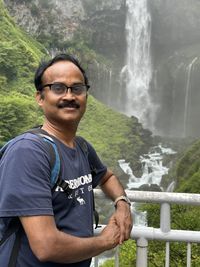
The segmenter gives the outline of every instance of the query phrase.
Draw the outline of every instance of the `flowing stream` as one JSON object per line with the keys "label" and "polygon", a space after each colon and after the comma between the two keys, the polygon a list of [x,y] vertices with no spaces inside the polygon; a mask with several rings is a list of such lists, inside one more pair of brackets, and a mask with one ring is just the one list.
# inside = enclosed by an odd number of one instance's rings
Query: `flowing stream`
{"label": "flowing stream", "polygon": [[160,186],[162,178],[162,176],[168,173],[168,167],[164,166],[162,162],[164,154],[165,155],[171,155],[176,153],[175,151],[170,148],[166,148],[161,145],[163,144],[159,144],[158,146],[153,147],[149,153],[142,156],[140,156],[140,161],[142,164],[142,176],[140,177],[136,177],[133,172],[128,163],[123,159],[118,161],[120,167],[124,172],[125,173],[129,175],[129,181],[127,185],[128,190],[129,189],[137,189],[143,185],[145,184],[150,186],[150,185],[154,184],[158,186]]}
{"label": "flowing stream", "polygon": [[[151,191],[154,189],[162,191],[172,192],[174,190],[175,182],[171,182],[165,190],[161,186],[161,182],[163,175],[168,174],[169,167],[163,166],[163,157],[166,155],[172,155],[176,153],[175,151],[170,148],[163,147],[162,144],[158,144],[158,146],[153,147],[149,153],[142,156],[140,156],[140,161],[142,165],[142,173],[141,177],[136,177],[133,172],[131,168],[129,163],[128,163],[123,159],[119,160],[119,165],[122,170],[130,177],[127,184],[127,189],[131,190],[132,189],[139,190],[137,189],[143,190],[147,190]],[[134,225],[147,225],[146,212],[138,212],[137,209],[138,204],[132,203],[132,211],[134,214]]]}

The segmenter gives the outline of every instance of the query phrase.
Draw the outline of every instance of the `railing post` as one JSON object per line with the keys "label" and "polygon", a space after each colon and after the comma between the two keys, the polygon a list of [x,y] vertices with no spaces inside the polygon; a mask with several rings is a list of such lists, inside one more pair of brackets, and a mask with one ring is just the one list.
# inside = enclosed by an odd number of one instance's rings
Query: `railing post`
{"label": "railing post", "polygon": [[166,233],[170,231],[171,229],[171,223],[170,208],[170,204],[168,203],[162,203],[160,209],[160,228],[162,232]]}
{"label": "railing post", "polygon": [[136,240],[138,241],[136,242],[137,246],[137,254],[136,263],[136,267],[147,267],[147,255],[148,247],[148,243],[147,239],[146,239],[142,237]]}
{"label": "railing post", "polygon": [[165,261],[165,267],[169,267],[170,265],[170,243],[168,242],[166,242],[166,246]]}
{"label": "railing post", "polygon": [[[170,231],[171,229],[171,223],[170,208],[170,204],[168,203],[162,203],[160,209],[160,228],[163,233],[166,233]],[[169,267],[170,265],[170,243],[168,242],[166,242],[166,246],[165,261],[165,267]]]}
{"label": "railing post", "polygon": [[187,267],[191,267],[191,243],[187,243]]}
{"label": "railing post", "polygon": [[115,267],[119,267],[119,246],[117,246],[115,250]]}
{"label": "railing post", "polygon": [[95,257],[94,260],[94,267],[98,267],[98,257]]}

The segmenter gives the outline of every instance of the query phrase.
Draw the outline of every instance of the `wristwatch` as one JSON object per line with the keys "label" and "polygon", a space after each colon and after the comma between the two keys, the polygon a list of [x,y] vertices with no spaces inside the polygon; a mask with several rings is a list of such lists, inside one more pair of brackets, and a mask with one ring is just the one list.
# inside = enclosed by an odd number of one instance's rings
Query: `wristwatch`
{"label": "wristwatch", "polygon": [[127,205],[128,203],[131,207],[131,202],[127,196],[122,195],[122,196],[117,197],[114,202],[114,206],[116,207],[118,201],[122,200],[123,201],[127,202]]}

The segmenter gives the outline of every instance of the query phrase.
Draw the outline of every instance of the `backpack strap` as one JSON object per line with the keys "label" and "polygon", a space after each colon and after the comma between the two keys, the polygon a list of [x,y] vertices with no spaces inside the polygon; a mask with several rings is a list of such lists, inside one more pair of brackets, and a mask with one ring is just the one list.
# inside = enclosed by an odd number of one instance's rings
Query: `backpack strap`
{"label": "backpack strap", "polygon": [[21,243],[21,241],[23,230],[21,223],[19,221],[19,226],[17,232],[16,230],[16,235],[15,239],[11,253],[8,265],[8,267],[14,267],[16,266],[17,258],[19,251]]}
{"label": "backpack strap", "polygon": [[3,238],[0,241],[0,247],[14,232],[16,235],[13,245],[9,260],[8,267],[15,267],[16,265],[17,258],[20,247],[22,234],[23,233],[23,229],[21,224],[18,218],[16,217],[12,219],[7,229],[4,234]]}
{"label": "backpack strap", "polygon": [[76,136],[76,139],[75,139],[79,145],[86,156],[87,156],[90,167],[91,173],[93,175],[97,173],[97,171],[95,167],[94,167],[92,163],[92,159],[89,152],[87,143],[84,138],[80,136]]}
{"label": "backpack strap", "polygon": [[[84,138],[83,138],[80,136],[76,136],[76,140],[79,145],[86,156],[87,156],[90,167],[91,172],[92,176],[97,172],[95,167],[92,165],[90,156],[87,143]],[[95,201],[94,196],[94,192],[92,189],[93,199],[93,210],[95,222],[95,229],[98,228],[99,220],[99,215],[96,209],[95,208]]]}
{"label": "backpack strap", "polygon": [[9,144],[10,144],[13,139],[9,140],[6,144],[4,144],[2,148],[1,146],[0,153],[0,160],[2,158],[3,154],[7,148]]}
{"label": "backpack strap", "polygon": [[58,148],[55,142],[55,138],[47,132],[39,127],[26,131],[28,132],[26,133],[31,133],[41,137],[46,144],[47,148],[47,150],[50,154],[51,175],[51,185],[53,193],[57,186],[60,186],[67,195],[71,194],[72,190],[69,186],[69,184],[63,180],[61,178],[61,156]]}
{"label": "backpack strap", "polygon": [[31,133],[41,137],[44,142],[50,155],[51,176],[51,184],[52,190],[55,189],[57,181],[60,179],[61,175],[61,165],[60,154],[53,138],[53,136],[49,135],[47,132],[40,128],[34,128],[29,130],[25,133]]}
{"label": "backpack strap", "polygon": [[6,230],[1,240],[0,241],[0,246],[14,233],[18,231],[20,224],[19,219],[15,217],[16,218],[13,218],[9,224],[9,225]]}

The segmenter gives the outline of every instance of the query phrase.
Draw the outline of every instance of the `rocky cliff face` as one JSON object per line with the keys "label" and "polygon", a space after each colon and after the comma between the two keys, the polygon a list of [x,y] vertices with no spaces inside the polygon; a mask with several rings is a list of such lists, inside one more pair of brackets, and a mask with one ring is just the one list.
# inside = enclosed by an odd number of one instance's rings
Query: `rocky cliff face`
{"label": "rocky cliff face", "polygon": [[54,36],[59,37],[60,41],[71,40],[75,31],[77,30],[81,22],[86,16],[83,6],[82,1],[80,0],[75,1],[71,0],[67,1],[63,0],[49,1],[38,1],[40,0],[32,1],[17,1],[5,0],[4,2],[9,10],[10,13],[14,18],[17,24],[19,25],[30,34],[39,39],[44,38],[54,38]]}
{"label": "rocky cliff face", "polygon": [[5,3],[10,13],[14,18],[18,25],[19,25],[30,34],[46,44],[48,49],[53,47],[58,49],[61,45],[63,49],[68,46],[67,41],[73,41],[75,35],[82,33],[90,47],[99,53],[108,57],[111,58],[118,53],[122,50],[124,51],[125,41],[124,28],[126,15],[125,4],[125,0],[94,1],[90,0],[79,0],[75,1],[71,0],[68,1],[64,0],[49,1],[45,0],[28,1],[16,0],[4,0]]}
{"label": "rocky cliff face", "polygon": [[152,0],[149,4],[152,20],[152,50],[154,69],[151,90],[151,96],[155,105],[159,106],[156,114],[155,127],[161,135],[182,137],[195,136],[200,136],[199,118],[200,110],[199,106],[200,96],[199,86],[200,80],[200,30],[200,19],[199,15],[200,9],[200,2],[193,0],[172,1],[168,0]]}

